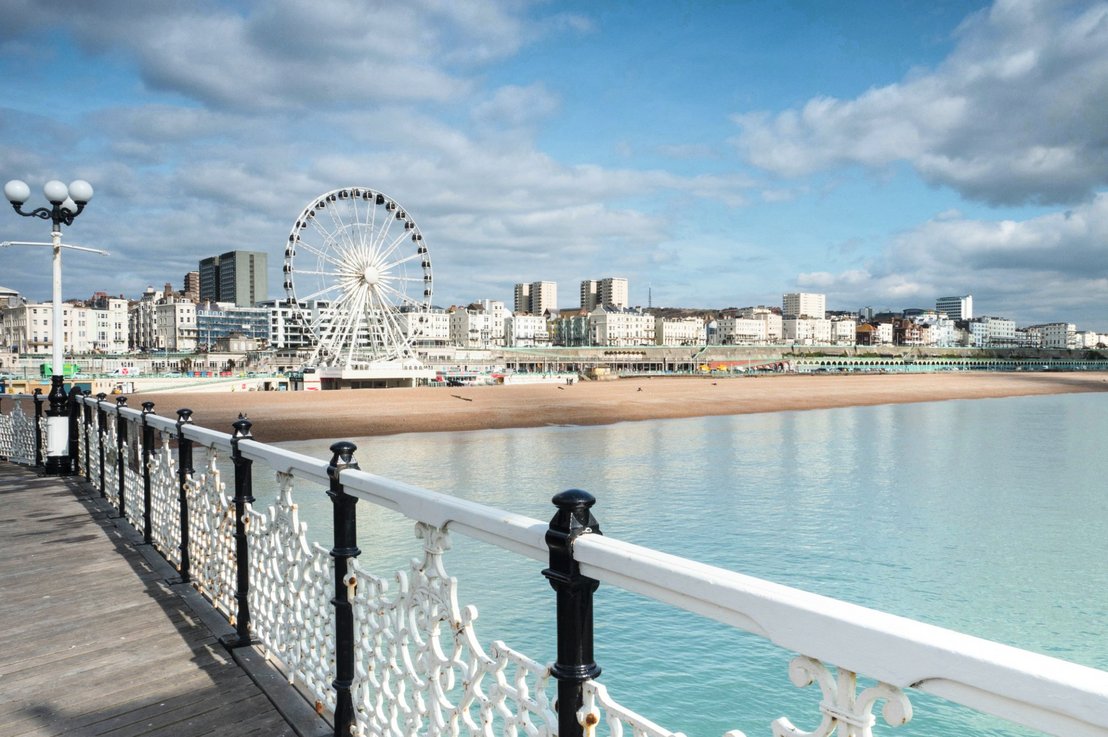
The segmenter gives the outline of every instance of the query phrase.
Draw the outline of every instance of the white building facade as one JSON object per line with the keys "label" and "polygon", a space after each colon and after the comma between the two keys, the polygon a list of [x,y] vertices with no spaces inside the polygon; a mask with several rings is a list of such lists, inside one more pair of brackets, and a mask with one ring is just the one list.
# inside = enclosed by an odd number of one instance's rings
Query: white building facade
{"label": "white building facade", "polygon": [[686,317],[684,318],[658,318],[655,322],[655,341],[657,345],[669,346],[707,345],[707,328],[703,319],[695,317]]}
{"label": "white building facade", "polygon": [[826,315],[826,295],[813,293],[787,293],[783,295],[782,312],[783,317],[809,318],[824,319]]}
{"label": "white building facade", "polygon": [[783,339],[786,343],[805,345],[829,345],[832,339],[831,321],[826,319],[793,317],[784,317],[782,321]]}
{"label": "white building facade", "polygon": [[597,346],[631,346],[654,345],[656,340],[655,333],[655,316],[636,310],[617,310],[609,308],[599,307],[588,314],[589,322],[590,344]]}

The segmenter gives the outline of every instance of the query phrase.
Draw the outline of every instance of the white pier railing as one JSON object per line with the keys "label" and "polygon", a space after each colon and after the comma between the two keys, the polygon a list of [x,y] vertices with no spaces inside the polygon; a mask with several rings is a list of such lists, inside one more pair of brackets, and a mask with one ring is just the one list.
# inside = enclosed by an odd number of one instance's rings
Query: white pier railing
{"label": "white pier railing", "polygon": [[[805,733],[784,715],[764,728],[772,736],[865,737],[889,726],[912,720],[912,693],[923,692],[1060,737],[1108,737],[1108,672],[1041,655],[670,555],[600,534],[589,494],[573,489],[555,496],[556,514],[549,523],[362,472],[350,443],[334,443],[330,460],[316,459],[252,440],[249,420],[239,419],[232,435],[197,426],[186,409],[171,418],[156,415],[148,402],[141,411],[100,398],[72,397],[71,411],[78,428],[74,467],[127,516],[152,544],[237,627],[231,646],[259,646],[333,723],[336,735],[595,735],[663,737],[680,734],[622,706],[599,679],[592,657],[592,593],[600,585],[615,586],[749,632],[795,654],[785,677],[798,687],[813,685],[822,693],[817,709],[796,721],[819,726]],[[498,641],[483,647],[475,630],[476,610],[459,602],[456,580],[446,570],[451,536],[462,535],[548,565],[543,573],[556,591],[558,653],[549,666]],[[424,553],[404,571],[373,572],[358,559],[354,509],[358,500],[401,513],[415,523]],[[334,545],[329,549],[310,542],[295,501],[298,485],[325,485],[334,508]],[[25,464],[36,430],[22,399],[0,401],[0,455]],[[271,507],[255,509],[251,484],[262,473],[272,474],[280,492]],[[222,478],[218,457],[231,459],[234,479]],[[194,451],[203,449],[204,463],[194,468]]]}

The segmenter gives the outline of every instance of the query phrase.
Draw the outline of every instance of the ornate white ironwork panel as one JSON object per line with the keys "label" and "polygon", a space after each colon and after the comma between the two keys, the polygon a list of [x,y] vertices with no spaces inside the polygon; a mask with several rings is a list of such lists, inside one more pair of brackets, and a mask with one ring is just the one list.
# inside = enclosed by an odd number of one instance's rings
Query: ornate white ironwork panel
{"label": "ornate white ironwork panel", "polygon": [[233,622],[236,610],[235,593],[236,581],[234,531],[234,508],[226,493],[218,466],[218,452],[214,446],[207,448],[207,463],[192,479],[189,498],[190,502],[189,516],[191,575],[194,586]]}
{"label": "ornate white ironwork panel", "polygon": [[22,400],[16,400],[14,407],[8,416],[10,423],[10,447],[7,455],[13,462],[28,465],[34,465],[36,461],[35,454],[35,423],[33,414],[25,413]]}
{"label": "ornate white ironwork panel", "polygon": [[881,682],[858,693],[856,673],[839,668],[835,677],[820,660],[804,656],[797,656],[789,663],[789,677],[794,685],[801,688],[817,682],[824,696],[820,704],[821,722],[813,731],[808,732],[798,729],[785,716],[775,720],[772,725],[774,737],[830,737],[834,732],[840,737],[872,737],[876,720],[872,711],[878,701],[883,700],[882,716],[890,726],[899,726],[912,719],[912,706],[901,689]]}
{"label": "ornate white ironwork panel", "polygon": [[125,479],[124,490],[126,496],[124,507],[126,517],[137,530],[143,530],[143,509],[144,505],[143,492],[143,477],[141,464],[142,454],[142,429],[141,424],[129,421],[127,430],[128,440],[123,449],[125,454],[124,475]]}
{"label": "ornate white ironwork panel", "polygon": [[117,509],[119,508],[119,478],[118,457],[119,453],[116,421],[114,416],[109,416],[105,433],[102,439],[104,446],[104,487],[103,492],[111,504]]}
{"label": "ornate white ironwork panel", "polygon": [[77,425],[78,431],[78,441],[77,470],[80,475],[85,476],[88,472],[85,462],[85,453],[88,446],[88,429],[85,424],[83,411],[81,411]]}
{"label": "ornate white ironwork panel", "polygon": [[557,731],[550,693],[550,669],[496,642],[487,653],[479,643],[473,626],[478,614],[474,606],[460,607],[457,600],[457,582],[444,571],[443,554],[450,546],[446,530],[418,523],[415,532],[424,542],[424,558],[413,560],[409,571],[396,572],[396,592],[390,592],[388,582],[369,573],[355,561],[346,582],[353,595],[356,649],[356,677],[353,690],[358,735],[520,735],[551,735]]}
{"label": "ornate white ironwork panel", "polygon": [[13,401],[7,412],[2,411],[3,407],[0,404],[0,458],[10,458],[12,454],[13,443],[12,430],[12,413],[18,405]]}
{"label": "ornate white ironwork panel", "polygon": [[334,584],[333,560],[324,548],[307,540],[306,525],[299,520],[297,506],[292,499],[294,478],[291,474],[277,473],[279,491],[275,504],[261,515],[248,507],[246,527],[250,552],[250,602],[253,633],[271,657],[280,663],[290,681],[304,686],[322,706],[333,711],[335,702],[332,684],[335,674],[334,611],[331,601]]}
{"label": "ornate white ironwork panel", "polygon": [[[583,683],[583,707],[577,712],[578,721],[583,727],[586,737],[590,737],[596,733],[598,725],[604,720],[610,737],[622,737],[630,727],[632,737],[684,737],[683,733],[668,730],[618,704],[610,695],[603,684],[590,680]],[[733,730],[726,733],[724,737],[744,737],[743,733],[737,730]]]}
{"label": "ornate white ironwork panel", "polygon": [[170,445],[172,437],[168,432],[158,431],[160,441],[156,450],[151,453],[150,461],[151,483],[151,514],[152,542],[168,561],[179,570],[181,562],[180,547],[180,516],[178,467],[176,455]]}

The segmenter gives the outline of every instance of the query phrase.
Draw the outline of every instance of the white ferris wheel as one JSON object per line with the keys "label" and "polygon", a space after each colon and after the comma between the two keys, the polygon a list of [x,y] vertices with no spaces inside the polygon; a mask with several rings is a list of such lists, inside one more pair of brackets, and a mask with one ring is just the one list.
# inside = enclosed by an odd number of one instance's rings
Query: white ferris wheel
{"label": "white ferris wheel", "polygon": [[299,322],[309,333],[315,348],[309,365],[360,368],[377,362],[413,359],[411,343],[430,305],[432,292],[432,269],[428,251],[419,228],[403,208],[388,196],[361,186],[333,190],[312,200],[297,217],[286,246],[284,264],[284,288]]}

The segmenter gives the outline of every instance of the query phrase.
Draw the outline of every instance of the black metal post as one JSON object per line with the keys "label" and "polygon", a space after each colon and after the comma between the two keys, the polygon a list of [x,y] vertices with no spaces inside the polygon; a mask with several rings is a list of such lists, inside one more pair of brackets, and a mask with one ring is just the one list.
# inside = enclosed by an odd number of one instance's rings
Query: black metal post
{"label": "black metal post", "polygon": [[180,409],[176,411],[179,418],[177,424],[179,493],[180,525],[180,578],[182,583],[190,583],[189,530],[189,521],[187,491],[188,481],[194,471],[193,466],[193,455],[192,440],[185,437],[183,430],[183,426],[191,423],[192,409]]}
{"label": "black metal post", "polygon": [[68,405],[68,432],[70,473],[75,474],[79,473],[80,442],[79,425],[81,413],[79,400],[84,395],[81,389],[75,386],[69,392]]}
{"label": "black metal post", "polygon": [[554,496],[552,502],[559,509],[551,521],[546,536],[549,553],[550,567],[542,572],[557,594],[557,660],[551,670],[558,683],[558,737],[583,737],[583,728],[577,719],[577,712],[583,704],[582,683],[599,676],[602,671],[593,659],[593,595],[599,585],[598,581],[582,575],[573,554],[573,542],[583,534],[602,534],[597,521],[590,510],[597,500],[584,490],[570,489]]}
{"label": "black metal post", "polygon": [[360,468],[352,456],[357,446],[345,440],[330,445],[333,456],[327,471],[330,481],[328,493],[333,505],[334,546],[330,553],[334,560],[335,580],[335,595],[331,602],[335,606],[336,648],[336,677],[333,683],[336,693],[334,737],[351,737],[355,718],[351,689],[355,673],[353,612],[346,583],[350,560],[360,554],[356,537],[356,497],[346,494],[340,476],[343,470]]}
{"label": "black metal post", "polygon": [[[93,477],[92,470],[90,464],[90,448],[93,435],[92,406],[86,402],[83,405],[85,434],[84,465],[86,481],[91,482]],[[99,441],[98,435],[96,440]]]}
{"label": "black metal post", "polygon": [[116,427],[117,431],[117,459],[119,504],[118,509],[120,518],[125,518],[126,465],[127,461],[126,455],[128,434],[127,423],[121,411],[126,405],[127,397],[121,396],[116,399],[117,411]]}
{"label": "black metal post", "polygon": [[35,388],[33,391],[33,400],[35,405],[34,416],[34,437],[35,459],[35,466],[40,468],[44,466],[44,451],[42,445],[43,400],[41,388]]}
{"label": "black metal post", "polygon": [[146,401],[142,403],[142,457],[141,461],[143,473],[143,538],[145,544],[152,544],[152,520],[151,516],[152,496],[152,484],[150,468],[150,461],[155,439],[154,428],[148,424],[148,415],[155,414],[154,410],[155,402]]}
{"label": "black metal post", "polygon": [[106,413],[103,407],[103,403],[108,395],[102,392],[97,394],[97,401],[98,446],[99,454],[99,489],[101,498],[106,498],[105,481],[105,441],[107,422]]}
{"label": "black metal post", "polygon": [[244,415],[240,415],[238,420],[233,424],[234,431],[231,439],[235,486],[235,549],[237,577],[235,598],[237,605],[237,612],[234,623],[236,628],[235,636],[224,640],[224,644],[230,648],[246,646],[252,643],[250,632],[251,616],[249,606],[249,555],[245,516],[247,504],[252,504],[255,500],[252,494],[252,460],[243,457],[239,447],[240,440],[252,440],[251,428],[252,424]]}
{"label": "black metal post", "polygon": [[[51,379],[51,389],[48,396],[49,406],[46,411],[48,448],[46,450],[44,473],[48,475],[68,475],[70,471],[67,439],[57,434],[65,432],[68,427],[67,408],[67,396],[63,383],[62,369],[55,365]],[[58,447],[64,444],[65,451]],[[58,455],[51,455],[51,453],[61,453]],[[53,319],[58,319],[56,315]]]}

